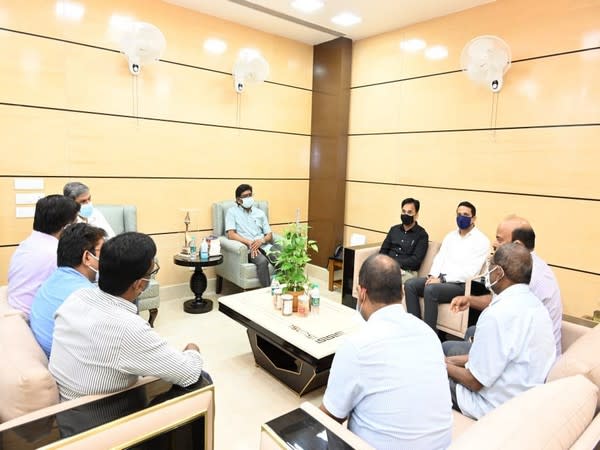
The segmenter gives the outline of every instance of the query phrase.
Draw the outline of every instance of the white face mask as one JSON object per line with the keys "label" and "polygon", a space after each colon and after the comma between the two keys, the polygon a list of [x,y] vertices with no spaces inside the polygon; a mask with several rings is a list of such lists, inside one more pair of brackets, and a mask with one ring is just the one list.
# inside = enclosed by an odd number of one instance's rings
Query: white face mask
{"label": "white face mask", "polygon": [[492,270],[488,270],[485,274],[485,287],[493,293],[494,293],[493,288],[504,276],[504,274],[498,278],[492,283],[490,277],[491,273],[495,271],[497,269],[501,267],[499,266],[495,266]]}
{"label": "white face mask", "polygon": [[253,197],[247,197],[242,199],[242,205],[245,209],[249,209],[254,205],[254,201]]}
{"label": "white face mask", "polygon": [[364,321],[365,321],[365,319],[362,314],[362,302],[360,298],[360,291],[359,289],[358,296],[356,306],[356,312],[357,312],[359,317],[360,317],[361,322]]}
{"label": "white face mask", "polygon": [[[91,266],[86,264],[87,267],[94,272],[95,272],[95,279],[93,282],[97,284],[98,283],[99,275],[99,270]],[[88,252],[92,258],[99,262],[99,258],[90,252]]]}

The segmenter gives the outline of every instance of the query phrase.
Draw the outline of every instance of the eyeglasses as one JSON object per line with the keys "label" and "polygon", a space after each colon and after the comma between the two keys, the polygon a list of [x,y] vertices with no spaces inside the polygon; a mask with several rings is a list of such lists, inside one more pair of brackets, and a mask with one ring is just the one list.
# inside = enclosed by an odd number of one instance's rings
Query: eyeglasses
{"label": "eyeglasses", "polygon": [[155,266],[155,269],[150,272],[146,277],[142,278],[143,280],[150,281],[150,278],[154,277],[159,271],[160,269],[160,267],[157,261],[154,262]]}

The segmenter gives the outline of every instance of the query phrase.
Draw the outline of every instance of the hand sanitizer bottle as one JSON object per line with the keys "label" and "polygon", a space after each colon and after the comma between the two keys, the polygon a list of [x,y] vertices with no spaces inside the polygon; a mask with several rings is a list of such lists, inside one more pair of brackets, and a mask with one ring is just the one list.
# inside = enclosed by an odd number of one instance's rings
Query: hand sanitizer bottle
{"label": "hand sanitizer bottle", "polygon": [[208,260],[209,256],[208,249],[208,243],[205,238],[203,238],[200,249],[200,259],[203,260]]}

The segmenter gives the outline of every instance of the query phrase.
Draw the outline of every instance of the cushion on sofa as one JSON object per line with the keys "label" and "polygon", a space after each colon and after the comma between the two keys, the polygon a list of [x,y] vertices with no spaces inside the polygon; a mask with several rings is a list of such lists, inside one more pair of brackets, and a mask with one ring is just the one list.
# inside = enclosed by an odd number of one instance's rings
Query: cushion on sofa
{"label": "cushion on sofa", "polygon": [[597,348],[600,348],[600,326],[596,326],[578,339],[563,353],[552,368],[548,376],[548,381],[551,381],[570,376],[579,374],[583,375],[600,388],[600,353]]}
{"label": "cushion on sofa", "polygon": [[492,450],[499,449],[523,450],[552,449],[569,449],[591,422],[595,414],[598,392],[598,388],[583,376],[577,375],[540,385],[515,397],[486,415],[474,424],[451,445],[451,450],[480,449]]}
{"label": "cushion on sofa", "polygon": [[59,399],[57,386],[47,367],[48,361],[44,353],[37,343],[27,323],[21,314],[13,314],[0,317],[0,354],[2,358],[2,366],[11,370],[0,370],[0,421],[6,421],[26,413],[58,403]]}

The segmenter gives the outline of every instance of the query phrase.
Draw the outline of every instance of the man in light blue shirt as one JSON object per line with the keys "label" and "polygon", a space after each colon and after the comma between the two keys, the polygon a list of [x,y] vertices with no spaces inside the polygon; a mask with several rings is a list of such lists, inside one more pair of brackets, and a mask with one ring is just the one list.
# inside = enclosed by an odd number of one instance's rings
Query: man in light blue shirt
{"label": "man in light blue shirt", "polygon": [[57,263],[58,267],[46,281],[41,285],[34,298],[30,318],[30,325],[34,336],[48,357],[51,352],[54,327],[54,314],[69,295],[82,288],[92,287],[92,283],[96,278],[98,270],[100,251],[106,236],[105,230],[83,223],[77,223],[66,228],[62,234],[58,243],[57,256]]}
{"label": "man in light blue shirt", "polygon": [[236,240],[246,245],[249,250],[249,261],[257,265],[257,274],[262,287],[270,286],[271,282],[268,265],[275,263],[274,254],[268,252],[280,249],[273,241],[272,232],[265,213],[254,205],[252,186],[244,183],[236,188],[235,194],[237,206],[228,209],[225,220],[225,230],[229,239]]}

